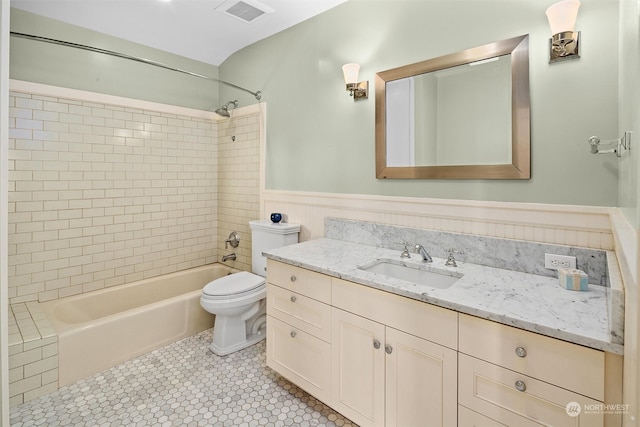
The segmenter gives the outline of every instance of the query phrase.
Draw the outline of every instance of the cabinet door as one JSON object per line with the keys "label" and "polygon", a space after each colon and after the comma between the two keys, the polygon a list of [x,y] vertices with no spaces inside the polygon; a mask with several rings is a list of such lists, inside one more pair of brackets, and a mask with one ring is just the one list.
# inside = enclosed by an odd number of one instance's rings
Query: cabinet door
{"label": "cabinet door", "polygon": [[386,427],[397,426],[401,427],[412,426],[457,426],[457,352],[448,348],[397,330],[387,327],[385,348],[386,356]]}
{"label": "cabinet door", "polygon": [[345,416],[361,426],[384,426],[384,412],[385,352],[384,348],[385,336],[385,327],[380,324],[338,309],[332,308],[332,407]]}
{"label": "cabinet door", "polygon": [[323,341],[291,326],[274,317],[268,316],[267,323],[267,365],[286,378],[320,400],[326,403],[330,403],[330,387],[329,380],[331,371],[330,344]]}

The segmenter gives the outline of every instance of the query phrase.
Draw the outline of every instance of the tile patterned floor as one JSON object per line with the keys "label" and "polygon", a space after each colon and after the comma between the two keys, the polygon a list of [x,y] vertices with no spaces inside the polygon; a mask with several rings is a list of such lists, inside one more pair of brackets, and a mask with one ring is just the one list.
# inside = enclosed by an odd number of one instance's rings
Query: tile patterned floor
{"label": "tile patterned floor", "polygon": [[95,427],[100,426],[280,426],[355,426],[351,422],[285,380],[266,367],[265,346],[264,341],[249,348],[224,357],[216,356],[207,349],[211,339],[211,329],[124,363],[94,376],[64,387],[55,392],[12,408],[11,427],[52,426]]}

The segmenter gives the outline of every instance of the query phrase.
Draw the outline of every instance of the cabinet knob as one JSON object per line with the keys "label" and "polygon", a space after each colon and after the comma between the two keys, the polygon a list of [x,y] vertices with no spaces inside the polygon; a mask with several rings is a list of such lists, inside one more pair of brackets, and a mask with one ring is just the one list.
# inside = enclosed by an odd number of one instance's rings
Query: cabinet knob
{"label": "cabinet knob", "polygon": [[390,345],[385,345],[385,352],[388,354],[392,354],[393,350],[392,346]]}
{"label": "cabinet knob", "polygon": [[516,355],[521,358],[523,358],[527,356],[527,352],[525,348],[518,346],[515,350]]}
{"label": "cabinet knob", "polygon": [[518,391],[523,392],[527,391],[526,390],[526,385],[523,381],[519,380],[515,382],[515,387]]}
{"label": "cabinet knob", "polygon": [[291,331],[290,334],[290,335],[293,339],[297,334],[296,331]]}
{"label": "cabinet knob", "polygon": [[295,282],[297,279],[295,275],[292,275],[290,278],[291,282]]}
{"label": "cabinet knob", "polygon": [[291,302],[296,302],[297,299],[296,296],[291,296],[290,299]]}
{"label": "cabinet knob", "polygon": [[380,341],[374,339],[373,344],[373,346],[375,349],[379,349],[381,345]]}

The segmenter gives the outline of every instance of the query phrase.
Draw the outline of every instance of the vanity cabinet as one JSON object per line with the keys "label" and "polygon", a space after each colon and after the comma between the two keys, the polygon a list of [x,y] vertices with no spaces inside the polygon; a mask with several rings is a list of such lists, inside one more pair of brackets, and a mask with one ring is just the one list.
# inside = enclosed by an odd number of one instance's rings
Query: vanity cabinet
{"label": "vanity cabinet", "polygon": [[[298,386],[361,426],[452,426],[469,427],[534,426],[545,425],[590,427],[621,426],[621,416],[603,414],[602,403],[621,403],[622,357],[465,314],[268,259],[267,316],[267,365]],[[567,404],[577,403],[582,410],[576,417],[567,416]]]}
{"label": "vanity cabinet", "polygon": [[457,313],[452,311],[268,259],[267,296],[267,366],[361,426],[410,426],[414,425],[447,426],[457,425]]}
{"label": "vanity cabinet", "polygon": [[[471,316],[459,314],[459,364],[458,369],[459,393],[458,402],[461,406],[461,412],[467,409],[502,424],[512,426],[532,426],[547,425],[604,426],[603,411],[582,411],[574,417],[567,415],[567,406],[576,403],[582,408],[598,408],[604,400],[605,382],[605,360],[603,352]],[[474,425],[472,416],[468,424],[464,424],[462,415],[460,426]]]}

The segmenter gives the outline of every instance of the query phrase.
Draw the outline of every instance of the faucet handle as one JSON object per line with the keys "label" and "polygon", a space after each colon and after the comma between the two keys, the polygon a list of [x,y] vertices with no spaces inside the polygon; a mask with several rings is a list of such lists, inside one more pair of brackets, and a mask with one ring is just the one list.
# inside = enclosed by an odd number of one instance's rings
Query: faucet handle
{"label": "faucet handle", "polygon": [[239,246],[240,240],[240,236],[238,232],[234,231],[232,231],[229,236],[225,241],[225,249],[229,248],[228,247],[228,244],[230,244],[232,248],[236,248]]}
{"label": "faucet handle", "polygon": [[404,248],[401,253],[400,257],[403,258],[411,258],[411,256],[408,249],[409,243],[405,241],[401,243],[400,244],[404,246]]}
{"label": "faucet handle", "polygon": [[444,252],[448,253],[448,257],[445,263],[445,266],[448,266],[457,267],[457,264],[453,254],[455,253],[458,254],[464,254],[464,252],[454,249],[450,248],[452,249],[448,249]]}

